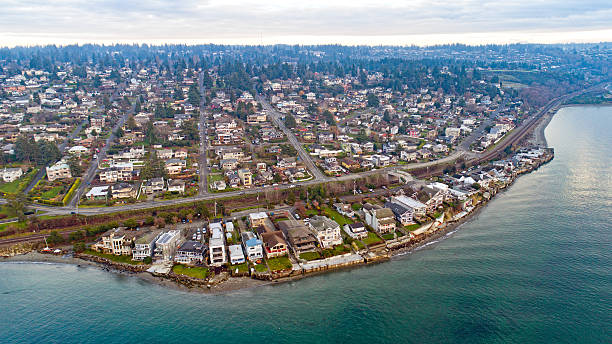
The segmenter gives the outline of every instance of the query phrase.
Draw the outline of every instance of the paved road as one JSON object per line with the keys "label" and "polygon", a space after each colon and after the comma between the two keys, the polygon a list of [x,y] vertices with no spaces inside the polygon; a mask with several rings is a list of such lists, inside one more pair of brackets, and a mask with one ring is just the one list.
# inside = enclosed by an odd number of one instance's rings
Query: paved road
{"label": "paved road", "polygon": [[[135,111],[136,102],[135,101],[130,110],[125,112],[113,127],[109,136],[105,142],[105,144],[97,155],[97,159],[92,159],[90,165],[81,179],[81,183],[75,194],[69,203],[69,207],[76,207],[78,202],[95,177],[98,169],[98,162],[106,158],[107,151],[116,138],[116,134],[118,129],[123,126],[129,115]],[[111,102],[117,97],[120,92],[120,88],[119,87],[111,97]]]}
{"label": "paved road", "polygon": [[[58,147],[59,151],[63,153],[65,152],[69,143],[82,131],[83,127],[88,121],[84,120],[71,132],[67,139],[62,142]],[[30,183],[23,192],[27,195],[37,183],[41,179],[45,176],[46,170],[44,165],[37,173]]]}
{"label": "paved road", "polygon": [[261,95],[257,95],[257,99],[261,104],[276,125],[280,128],[297,151],[300,158],[310,170],[316,181],[325,181],[330,180],[330,177],[325,176],[315,164],[311,156],[306,151],[290,129],[286,128],[283,122],[280,118],[282,115],[267,102]]}
{"label": "paved road", "polygon": [[[210,200],[264,192],[267,190],[281,190],[291,188],[294,186],[286,184],[283,185],[253,188],[239,191],[203,194],[188,198],[160,201],[150,201],[139,203],[119,206],[92,208],[83,208],[79,209],[79,213],[89,215],[109,213],[120,211],[136,210],[169,205],[173,205],[202,200]],[[345,175],[335,178],[328,177],[323,181],[348,181],[365,177],[366,176],[389,172],[396,170],[408,170],[434,166],[454,161],[460,157],[466,155],[466,152],[459,150],[442,159],[428,162],[383,168],[354,174]],[[525,130],[529,129],[529,124],[533,124],[539,116],[548,111],[560,103],[560,98],[552,101],[546,106],[539,111],[530,119],[524,122],[520,130],[513,131],[510,135],[511,140],[515,139],[519,133],[524,133]],[[76,210],[73,206],[59,207],[50,207],[38,205],[32,207],[40,210],[45,211],[47,215],[59,215],[68,214]],[[505,138],[503,142],[491,151],[477,155],[479,160],[492,158],[505,148],[507,140]],[[319,184],[323,182],[315,178],[312,180],[295,184],[297,186],[309,186]],[[582,91],[573,93],[564,97],[563,100],[581,93],[592,91],[594,87]]]}
{"label": "paved road", "polygon": [[208,142],[208,137],[207,133],[208,129],[208,114],[204,112],[205,106],[205,91],[203,83],[203,73],[207,71],[201,71],[199,78],[199,88],[201,96],[201,101],[199,106],[200,116],[199,124],[200,138],[200,150],[199,171],[199,195],[208,194],[208,174],[209,172],[207,160]]}
{"label": "paved road", "polygon": [[472,133],[463,139],[461,143],[458,145],[458,149],[468,152],[471,151],[470,146],[479,138],[484,135],[487,127],[492,124],[499,114],[504,108],[507,101],[504,99],[499,106],[486,117],[478,128],[472,131]]}

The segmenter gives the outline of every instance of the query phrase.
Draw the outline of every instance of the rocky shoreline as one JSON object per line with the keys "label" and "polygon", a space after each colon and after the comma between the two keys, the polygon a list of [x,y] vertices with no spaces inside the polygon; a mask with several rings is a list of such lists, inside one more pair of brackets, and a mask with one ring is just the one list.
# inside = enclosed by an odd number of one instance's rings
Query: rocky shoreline
{"label": "rocky shoreline", "polygon": [[[114,262],[100,257],[80,254],[70,255],[61,255],[45,254],[23,248],[27,252],[0,259],[0,262],[33,262],[68,264],[99,268],[106,271],[139,278],[148,282],[178,290],[211,294],[218,294],[293,281],[311,276],[357,266],[395,259],[421,249],[439,241],[457,231],[459,227],[475,218],[496,194],[508,188],[522,174],[531,172],[552,160],[555,154],[550,154],[547,158],[528,168],[518,171],[511,181],[493,192],[490,199],[481,201],[463,217],[433,225],[423,233],[410,240],[406,236],[402,241],[384,242],[374,249],[371,248],[358,252],[360,257],[344,262],[309,269],[280,271],[261,276],[257,275],[249,277],[231,277],[227,272],[213,278],[202,280],[172,273],[162,275],[147,272],[148,265],[131,265]],[[543,117],[530,138],[531,142],[540,145],[546,145],[544,131],[554,114],[550,114]]]}

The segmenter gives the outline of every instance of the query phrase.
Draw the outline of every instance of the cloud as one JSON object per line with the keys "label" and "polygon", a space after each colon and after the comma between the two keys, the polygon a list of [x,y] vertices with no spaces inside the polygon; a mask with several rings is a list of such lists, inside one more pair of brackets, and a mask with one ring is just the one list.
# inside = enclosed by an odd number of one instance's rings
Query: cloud
{"label": "cloud", "polygon": [[92,0],[0,0],[0,45],[82,42],[218,42],[241,42],[248,43],[286,41],[290,43],[302,43],[297,38],[306,37],[327,43],[332,37],[342,44],[362,36],[369,39],[362,43],[379,44],[389,37],[455,37],[454,41],[465,41],[467,37],[512,37],[512,33],[529,38],[529,33],[547,35],[560,42],[580,32],[583,38],[599,41],[612,27],[612,2],[596,0],[576,1],[531,0],[499,1],[482,0],[428,1],[312,0],[299,2],[295,1],[212,0],[204,1],[186,0],[180,1],[158,0],[112,1]]}

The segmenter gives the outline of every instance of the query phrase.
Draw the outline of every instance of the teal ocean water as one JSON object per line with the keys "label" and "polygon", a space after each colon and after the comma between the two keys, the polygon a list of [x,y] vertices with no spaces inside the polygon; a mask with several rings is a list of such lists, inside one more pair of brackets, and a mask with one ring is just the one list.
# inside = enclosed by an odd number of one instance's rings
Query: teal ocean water
{"label": "teal ocean water", "polygon": [[0,343],[9,343],[319,343],[612,343],[612,337],[612,175],[612,107],[578,107],[561,109],[546,130],[547,139],[557,152],[554,160],[533,173],[522,177],[506,192],[497,196],[477,217],[444,240],[386,263],[316,276],[295,282],[214,296],[171,290],[136,279],[89,268],[64,265],[0,263]]}

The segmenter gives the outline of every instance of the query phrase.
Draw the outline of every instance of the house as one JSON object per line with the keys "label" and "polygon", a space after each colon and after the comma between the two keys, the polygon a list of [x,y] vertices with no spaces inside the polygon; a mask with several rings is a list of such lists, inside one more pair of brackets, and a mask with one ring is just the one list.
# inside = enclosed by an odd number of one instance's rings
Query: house
{"label": "house", "polygon": [[225,181],[221,180],[216,180],[218,181],[214,181],[212,185],[212,188],[218,190],[218,191],[222,191],[226,189],[227,185],[226,185]]}
{"label": "house", "polygon": [[261,240],[258,239],[254,233],[249,231],[250,232],[245,232],[241,233],[241,237],[247,257],[251,261],[256,261],[263,258],[263,249]]}
{"label": "house", "polygon": [[314,233],[322,248],[329,248],[338,245],[342,244],[342,238],[340,230],[340,226],[335,221],[325,216],[316,215],[310,218],[309,224],[310,228]]}
{"label": "house", "polygon": [[268,218],[267,214],[264,212],[257,212],[255,213],[250,213],[248,217],[249,222],[252,228],[263,226]]}
{"label": "house", "polygon": [[132,180],[133,174],[132,175],[133,166],[130,162],[132,169],[127,168],[115,167],[111,167],[100,171],[99,176],[100,182],[105,183],[114,183],[120,181],[127,181]]}
{"label": "house", "polygon": [[270,258],[286,255],[288,253],[287,244],[285,240],[281,231],[274,231],[270,232],[266,232],[261,234],[262,241],[264,245],[266,256]]}
{"label": "house", "polygon": [[221,223],[211,223],[209,226],[211,234],[211,239],[210,237],[209,244],[210,264],[213,266],[220,266],[227,263],[227,258],[225,248],[225,244],[223,238],[223,229]]}
{"label": "house", "polygon": [[428,213],[434,212],[443,202],[445,198],[446,191],[429,185],[422,188],[417,194],[418,199],[426,205],[426,209]]}
{"label": "house", "polygon": [[350,204],[340,203],[334,203],[334,207],[341,215],[349,217],[353,217],[355,215],[353,210]]}
{"label": "house", "polygon": [[190,265],[201,264],[203,261],[206,248],[204,244],[198,241],[189,240],[184,242],[176,251],[175,262],[182,264]]}
{"label": "house", "polygon": [[64,162],[61,160],[51,166],[46,168],[47,177],[49,181],[54,181],[58,179],[70,178],[72,177],[69,165]]}
{"label": "house", "polygon": [[309,229],[302,221],[281,221],[275,224],[283,233],[285,237],[292,249],[295,255],[299,256],[301,253],[315,250],[317,246],[317,240],[313,233]]}
{"label": "house", "polygon": [[155,241],[160,237],[161,230],[155,230],[150,232],[146,233],[138,238],[134,242],[134,246],[132,249],[132,259],[137,261],[141,261],[147,258],[152,257],[155,246]]}
{"label": "house", "polygon": [[165,187],[164,179],[161,177],[155,177],[157,178],[153,178],[146,181],[142,184],[142,190],[147,194],[152,194],[164,191]]}
{"label": "house", "polygon": [[176,192],[181,194],[185,192],[185,181],[181,180],[169,180],[168,183],[168,191],[171,192]]}
{"label": "house", "polygon": [[111,192],[112,198],[120,199],[131,198],[136,198],[137,194],[137,190],[136,189],[133,185],[126,183],[116,183],[118,184],[114,184],[111,188]]}
{"label": "house", "polygon": [[110,230],[104,233],[98,241],[90,247],[96,251],[108,254],[119,255],[132,255],[132,247],[138,232],[134,231],[129,231],[122,227],[118,227]]}
{"label": "house", "polygon": [[404,226],[408,225],[413,223],[413,213],[414,213],[412,208],[408,208],[399,203],[386,202],[384,207],[391,209],[397,221],[399,222]]}
{"label": "house", "polygon": [[166,171],[167,169],[168,174],[172,175],[175,174],[180,174],[182,171],[186,166],[186,161],[181,159],[175,159],[174,158],[166,160],[165,165]]}
{"label": "house", "polygon": [[180,239],[180,230],[171,230],[164,233],[155,241],[154,256],[163,260],[167,261],[171,261],[173,256],[174,256]]}
{"label": "house", "polygon": [[389,202],[399,204],[408,209],[412,209],[413,215],[424,216],[426,213],[426,209],[427,209],[426,205],[417,200],[413,198],[402,195],[398,196],[393,196]]}
{"label": "house", "polygon": [[105,186],[100,186],[92,187],[91,190],[86,193],[86,197],[91,200],[95,200],[106,199],[108,195],[109,186],[107,185]]}
{"label": "house", "polygon": [[242,184],[247,187],[250,187],[252,184],[252,175],[251,171],[247,168],[243,168],[245,169],[239,169],[238,171],[238,175],[240,179]]}
{"label": "house", "polygon": [[172,149],[160,149],[156,151],[157,157],[160,159],[165,160],[173,158],[173,153]]}
{"label": "house", "polygon": [[78,146],[74,146],[69,149],[68,148],[68,153],[72,155],[76,155],[79,156],[87,153],[88,151],[88,149],[87,148],[83,146],[77,145]]}
{"label": "house", "polygon": [[232,265],[245,263],[245,258],[243,250],[241,245],[237,244],[228,247],[230,255],[230,262]]}
{"label": "house", "polygon": [[395,222],[394,215],[391,209],[387,208],[383,208],[379,206],[373,206],[366,207],[367,203],[363,208],[366,216],[366,223],[372,227],[376,231],[382,234],[391,232],[395,230],[396,223]]}
{"label": "house", "polygon": [[362,239],[367,237],[368,236],[368,232],[364,224],[360,222],[356,222],[356,223],[349,224],[345,224],[343,228],[344,230],[351,238],[356,239]]}
{"label": "house", "polygon": [[7,183],[12,182],[20,178],[23,174],[23,172],[21,168],[5,168],[0,172],[2,176],[2,180]]}
{"label": "house", "polygon": [[223,159],[220,161],[220,165],[222,169],[227,170],[234,170],[238,168],[239,163],[237,159]]}

